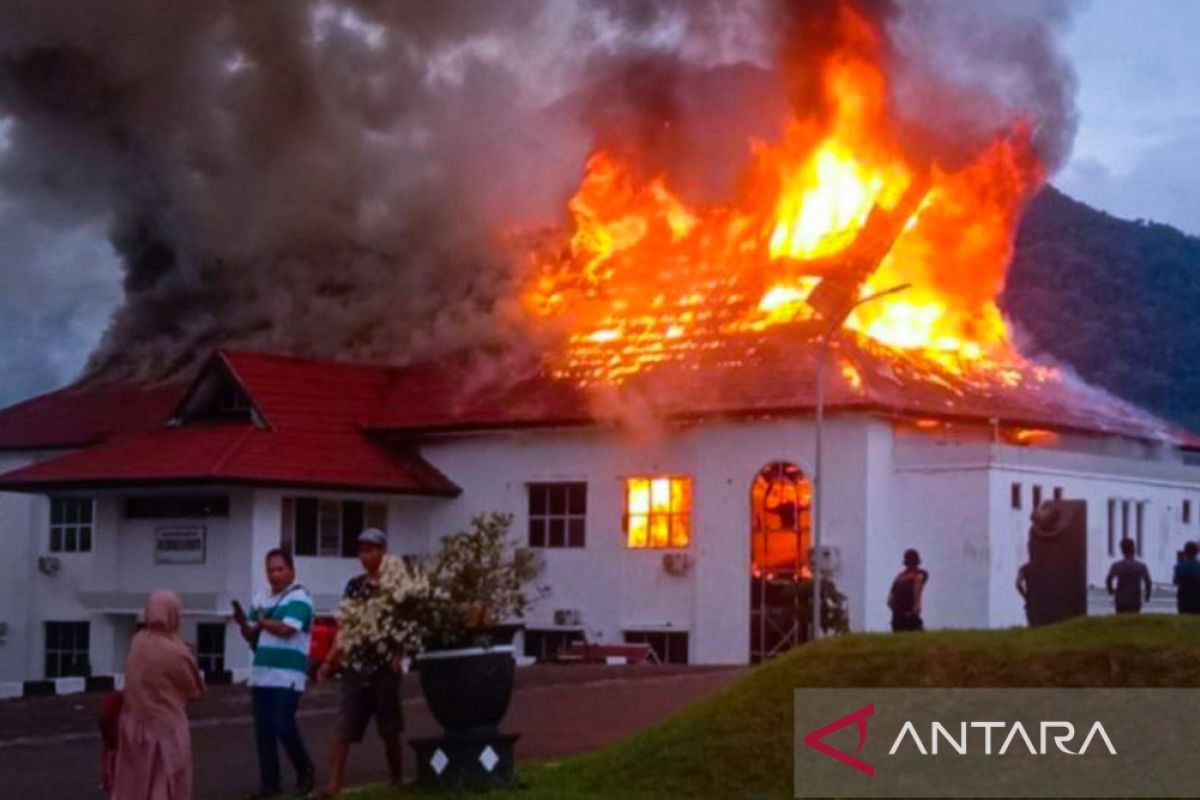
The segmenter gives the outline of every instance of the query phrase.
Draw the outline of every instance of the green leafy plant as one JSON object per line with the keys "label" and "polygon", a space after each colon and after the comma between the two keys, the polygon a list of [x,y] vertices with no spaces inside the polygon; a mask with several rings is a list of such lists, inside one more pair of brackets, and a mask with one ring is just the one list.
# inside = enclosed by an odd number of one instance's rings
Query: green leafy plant
{"label": "green leafy plant", "polygon": [[426,566],[430,589],[420,605],[426,649],[434,650],[478,646],[491,643],[495,626],[522,618],[533,604],[549,593],[548,587],[533,584],[544,570],[544,562],[534,550],[515,546],[510,537],[513,515],[493,512],[474,517],[468,529],[443,538],[439,549]]}
{"label": "green leafy plant", "polygon": [[[789,617],[795,617],[806,622],[812,619],[813,580],[809,578],[792,581],[781,581],[771,584],[768,589],[768,606],[776,613]],[[842,634],[849,631],[847,604],[848,597],[839,590],[835,582],[827,577],[821,580],[821,628],[824,633]]]}

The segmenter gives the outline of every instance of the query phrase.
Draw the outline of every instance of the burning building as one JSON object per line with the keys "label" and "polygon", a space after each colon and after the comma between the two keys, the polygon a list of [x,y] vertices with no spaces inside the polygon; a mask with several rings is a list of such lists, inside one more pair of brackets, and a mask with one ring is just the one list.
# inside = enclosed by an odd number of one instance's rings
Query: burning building
{"label": "burning building", "polygon": [[[191,637],[209,671],[242,670],[249,656],[226,632],[225,608],[252,593],[264,553],[281,544],[295,552],[301,578],[327,613],[355,568],[353,537],[366,526],[387,527],[398,552],[420,554],[481,511],[513,512],[520,544],[543,551],[552,594],[526,621],[525,653],[543,657],[576,640],[649,643],[661,660],[711,664],[756,662],[806,638],[805,619],[785,598],[820,568],[845,592],[851,628],[876,631],[887,626],[886,594],[905,547],[919,548],[933,577],[924,610],[930,627],[998,627],[1025,620],[1012,580],[1025,555],[1029,513],[1044,501],[1061,497],[1087,501],[1087,581],[1096,588],[1121,538],[1132,538],[1156,577],[1164,578],[1182,541],[1195,538],[1200,472],[1185,462],[1199,439],[1020,353],[998,306],[1017,222],[1056,158],[1048,120],[976,95],[962,124],[941,131],[896,114],[886,35],[859,2],[790,4],[807,50],[779,69],[792,103],[774,138],[749,141],[732,189],[717,198],[692,186],[697,177],[672,162],[671,118],[635,104],[636,124],[602,119],[561,227],[505,229],[495,236],[515,275],[506,317],[521,347],[481,348],[405,366],[299,358],[236,347],[215,352],[185,379],[130,380],[138,368],[102,375],[0,412],[0,517],[9,579],[0,584],[9,647],[0,649],[0,677],[12,679],[118,672],[145,592],[166,584],[181,592]],[[811,552],[818,477],[823,548]]]}

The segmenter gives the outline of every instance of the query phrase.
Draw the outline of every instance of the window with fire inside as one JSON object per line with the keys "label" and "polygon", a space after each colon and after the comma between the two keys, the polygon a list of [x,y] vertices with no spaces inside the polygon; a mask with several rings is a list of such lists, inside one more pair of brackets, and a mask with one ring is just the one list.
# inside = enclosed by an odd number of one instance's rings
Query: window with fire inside
{"label": "window with fire inside", "polygon": [[688,548],[691,540],[692,482],[688,476],[632,476],[624,479],[624,527],[627,549],[645,549]]}

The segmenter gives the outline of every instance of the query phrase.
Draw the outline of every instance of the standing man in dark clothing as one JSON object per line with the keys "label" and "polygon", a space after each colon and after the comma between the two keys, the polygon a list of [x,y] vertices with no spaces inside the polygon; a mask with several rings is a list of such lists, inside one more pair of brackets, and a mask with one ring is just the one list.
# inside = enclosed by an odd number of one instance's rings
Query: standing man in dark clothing
{"label": "standing man in dark clothing", "polygon": [[888,605],[892,612],[892,628],[894,632],[923,630],[922,607],[923,591],[930,574],[920,567],[921,560],[918,551],[914,549],[907,549],[903,555],[904,568],[895,578],[888,596]]}
{"label": "standing man in dark clothing", "polygon": [[1142,589],[1144,585],[1144,598],[1148,603],[1152,592],[1152,581],[1147,567],[1135,557],[1136,547],[1133,540],[1126,538],[1121,541],[1120,546],[1124,558],[1112,564],[1106,579],[1106,588],[1109,594],[1114,596],[1116,613],[1140,613],[1143,602]]}
{"label": "standing man in dark clothing", "polygon": [[1029,563],[1027,562],[1019,566],[1016,577],[1015,587],[1024,602],[1024,607],[1027,620],[1027,624],[1032,625],[1029,610]]}
{"label": "standing man in dark clothing", "polygon": [[1200,561],[1196,560],[1200,549],[1194,541],[1188,541],[1184,547],[1179,561],[1174,568],[1173,582],[1177,589],[1178,613],[1183,614],[1200,614]]}
{"label": "standing man in dark clothing", "polygon": [[[371,641],[352,652],[344,652],[337,643],[318,671],[317,681],[327,680],[340,665],[344,665],[340,707],[336,733],[331,752],[331,772],[325,789],[315,796],[321,798],[336,797],[342,789],[346,764],[351,744],[361,742],[372,716],[383,742],[393,785],[399,787],[402,782],[402,756],[401,735],[404,723],[400,698],[401,666],[398,659],[379,654],[386,649]],[[358,536],[358,554],[365,573],[350,580],[343,595],[346,600],[365,600],[379,591],[381,570],[387,547],[386,533],[370,527]]]}

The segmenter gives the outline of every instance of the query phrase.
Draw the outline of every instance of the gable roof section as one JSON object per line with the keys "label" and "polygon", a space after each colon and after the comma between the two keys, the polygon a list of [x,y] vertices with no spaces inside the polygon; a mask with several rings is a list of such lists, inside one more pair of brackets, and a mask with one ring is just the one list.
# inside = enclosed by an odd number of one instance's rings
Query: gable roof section
{"label": "gable roof section", "polygon": [[168,428],[134,434],[28,466],[0,476],[0,489],[19,491],[218,484],[255,485],[419,495],[455,496],[459,488],[415,453],[377,443],[360,436],[353,437],[325,434],[278,435],[247,423],[220,423]]}
{"label": "gable roof section", "polygon": [[173,407],[177,414],[191,394],[176,390],[174,403],[165,407],[155,424],[54,459],[42,461],[0,476],[0,489],[38,491],[60,488],[232,483],[446,496],[458,495],[460,489],[412,449],[374,440],[362,430],[389,376],[387,370],[239,352],[221,352],[204,370],[225,370],[246,390],[255,406],[270,423],[270,429],[245,421],[218,422],[201,420],[191,423],[166,425]]}
{"label": "gable roof section", "polygon": [[83,383],[72,385],[0,410],[0,450],[33,450],[84,447],[114,436],[152,429],[161,425],[185,388],[181,381],[157,385]]}

